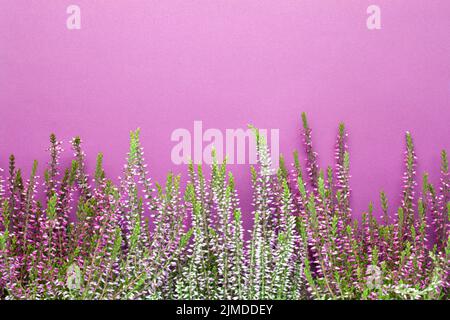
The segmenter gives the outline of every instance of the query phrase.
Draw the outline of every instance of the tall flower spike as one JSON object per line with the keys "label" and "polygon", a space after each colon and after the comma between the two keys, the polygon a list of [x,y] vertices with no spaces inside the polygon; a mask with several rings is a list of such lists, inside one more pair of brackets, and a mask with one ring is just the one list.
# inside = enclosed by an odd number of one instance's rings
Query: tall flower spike
{"label": "tall flower spike", "polygon": [[415,190],[416,184],[415,177],[416,173],[415,169],[416,163],[416,159],[414,147],[411,135],[409,132],[406,132],[405,138],[406,142],[405,161],[405,170],[403,178],[403,183],[402,206],[405,217],[405,220],[403,226],[402,234],[406,239],[410,239],[410,229],[414,224],[414,217],[415,213],[414,208]]}
{"label": "tall flower spike", "polygon": [[61,141],[58,141],[55,134],[53,132],[50,136],[50,146],[48,150],[50,154],[50,159],[48,163],[48,167],[45,171],[44,177],[45,176],[47,199],[51,198],[56,191],[58,186],[57,175],[58,177],[59,171],[58,171],[60,155],[63,150],[61,146],[62,145]]}
{"label": "tall flower spike", "polygon": [[317,154],[314,150],[312,144],[312,138],[311,133],[312,131],[308,123],[306,113],[302,112],[303,131],[304,145],[307,158],[306,160],[307,164],[306,167],[308,174],[311,186],[316,191],[318,181],[318,177],[319,169],[317,161]]}
{"label": "tall flower spike", "polygon": [[273,177],[273,172],[271,166],[271,160],[266,142],[263,136],[261,136],[259,130],[250,126],[255,135],[256,141],[258,165],[258,170],[253,172],[254,185],[253,196],[254,212],[253,241],[249,243],[248,251],[250,255],[248,282],[247,286],[249,291],[249,299],[266,299],[270,297],[271,265],[271,247],[275,242],[276,235],[273,229],[272,223],[274,210]]}
{"label": "tall flower spike", "polygon": [[340,197],[337,202],[338,210],[348,222],[351,218],[350,197],[350,187],[349,182],[350,178],[349,169],[349,155],[348,151],[347,140],[348,135],[346,132],[344,123],[340,123],[338,136],[337,138],[335,155],[336,159],[336,167],[335,171],[336,175],[336,190],[340,191]]}
{"label": "tall flower spike", "polygon": [[90,199],[91,193],[88,175],[86,174],[85,163],[85,158],[86,156],[84,152],[81,147],[82,142],[81,138],[78,136],[71,140],[72,148],[74,152],[75,159],[77,162],[77,182],[79,189],[80,187],[81,194],[84,199]]}
{"label": "tall flower spike", "polygon": [[154,188],[151,180],[148,176],[147,164],[145,163],[144,154],[144,149],[141,144],[140,137],[140,130],[139,128],[134,132],[135,148],[134,153],[134,157],[136,173],[139,178],[139,184],[143,187],[142,191],[146,202],[147,207],[151,210],[155,208],[155,200],[153,197]]}
{"label": "tall flower spike", "polygon": [[447,209],[450,204],[450,179],[449,166],[447,154],[446,150],[442,150],[441,155],[441,169],[440,186],[439,205],[439,209],[441,212],[443,228],[441,238],[444,243],[450,235],[449,215],[445,213],[447,213]]}

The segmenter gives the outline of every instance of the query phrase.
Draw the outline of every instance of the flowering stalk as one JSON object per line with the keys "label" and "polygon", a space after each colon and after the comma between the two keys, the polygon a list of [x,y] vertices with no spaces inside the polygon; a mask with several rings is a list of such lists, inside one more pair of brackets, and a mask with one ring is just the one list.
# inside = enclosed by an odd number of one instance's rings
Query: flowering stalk
{"label": "flowering stalk", "polygon": [[[240,206],[233,175],[227,170],[226,161],[220,162],[213,150],[210,176],[205,175],[203,166],[188,165],[189,180],[184,191],[182,176],[169,173],[164,184],[153,183],[147,171],[139,130],[130,132],[130,146],[123,172],[117,185],[107,176],[103,166],[103,155],[99,153],[94,173],[88,173],[81,138],[71,140],[74,158],[69,168],[62,168],[60,161],[62,145],[53,133],[50,137],[50,159],[44,173],[44,184],[40,183],[37,162],[33,162],[28,180],[24,178],[14,156],[10,156],[8,172],[0,171],[0,299],[448,299],[450,283],[449,267],[450,253],[449,220],[450,212],[448,159],[445,150],[441,154],[441,174],[439,187],[434,187],[425,173],[421,192],[416,196],[416,157],[411,133],[406,133],[405,167],[401,206],[397,210],[390,208],[385,192],[380,193],[381,209],[378,213],[371,202],[359,221],[351,216],[350,160],[345,127],[340,123],[335,148],[335,167],[319,168],[306,115],[302,114],[306,163],[304,167],[295,151],[292,169],[281,156],[279,171],[272,170],[268,147],[262,135],[254,128],[258,160],[256,166],[251,168],[253,195],[253,212],[244,212]],[[243,229],[244,221],[250,213],[254,225],[248,230]],[[43,201],[37,194],[45,194]]]}

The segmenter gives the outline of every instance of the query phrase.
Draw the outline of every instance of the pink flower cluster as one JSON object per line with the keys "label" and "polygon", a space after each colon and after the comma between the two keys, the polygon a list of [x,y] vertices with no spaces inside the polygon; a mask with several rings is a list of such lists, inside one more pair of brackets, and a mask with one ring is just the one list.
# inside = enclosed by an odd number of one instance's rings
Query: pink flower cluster
{"label": "pink flower cluster", "polygon": [[[0,172],[0,299],[448,299],[450,284],[449,264],[450,256],[450,180],[447,153],[442,151],[440,186],[435,187],[423,175],[421,193],[416,179],[416,157],[411,133],[405,135],[406,148],[401,207],[396,210],[390,208],[385,192],[380,193],[382,213],[375,215],[372,203],[362,215],[361,221],[352,218],[350,178],[350,163],[345,126],[341,124],[337,133],[335,165],[322,170],[317,163],[318,156],[313,147],[312,131],[303,113],[303,128],[305,168],[301,165],[298,152],[294,152],[293,166],[289,169],[282,157],[278,172],[273,172],[267,144],[256,128],[258,164],[251,168],[253,192],[253,212],[242,213],[232,173],[227,171],[226,163],[212,162],[210,176],[206,177],[201,166],[190,165],[187,186],[183,192],[180,177],[169,173],[165,185],[153,184],[146,167],[138,130],[131,132],[128,158],[118,185],[108,179],[102,165],[103,155],[98,155],[96,169],[92,177],[87,173],[81,139],[77,137],[70,142],[74,155],[71,166],[62,171],[59,161],[63,144],[52,133],[49,148],[50,159],[46,167],[42,186],[37,175],[38,165],[34,162],[29,179],[25,180],[12,155],[8,170]],[[254,224],[250,230],[243,230],[242,214],[252,214]],[[44,198],[37,196],[42,187]]]}

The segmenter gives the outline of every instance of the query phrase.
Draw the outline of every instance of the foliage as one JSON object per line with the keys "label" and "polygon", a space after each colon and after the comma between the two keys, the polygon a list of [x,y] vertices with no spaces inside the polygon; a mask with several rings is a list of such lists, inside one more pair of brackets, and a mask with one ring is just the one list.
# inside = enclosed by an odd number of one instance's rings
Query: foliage
{"label": "foliage", "polygon": [[148,175],[138,130],[131,132],[129,152],[122,176],[116,185],[108,178],[103,168],[103,156],[99,153],[93,179],[88,176],[81,139],[77,137],[71,141],[74,158],[70,167],[61,172],[59,161],[63,146],[52,133],[50,137],[50,159],[44,172],[43,197],[37,196],[40,190],[37,161],[33,164],[30,177],[25,181],[14,157],[10,155],[8,172],[0,175],[0,299],[448,299],[450,283],[449,267],[450,251],[449,225],[450,207],[450,181],[447,153],[442,151],[440,187],[435,188],[424,174],[421,193],[416,192],[416,157],[411,133],[406,133],[405,167],[401,206],[396,210],[390,208],[385,192],[380,193],[382,211],[376,215],[371,204],[360,220],[352,219],[349,156],[345,126],[340,124],[337,137],[335,166],[320,170],[312,142],[312,131],[303,113],[303,130],[306,164],[305,170],[301,167],[298,152],[294,152],[294,164],[290,170],[282,157],[278,171],[273,171],[266,141],[254,127],[259,164],[251,168],[253,191],[253,224],[248,237],[244,237],[243,217],[233,175],[227,171],[226,162],[220,163],[214,158],[210,176],[206,177],[201,166],[189,165],[189,180],[183,192],[179,176],[169,173],[165,185],[154,184]]}

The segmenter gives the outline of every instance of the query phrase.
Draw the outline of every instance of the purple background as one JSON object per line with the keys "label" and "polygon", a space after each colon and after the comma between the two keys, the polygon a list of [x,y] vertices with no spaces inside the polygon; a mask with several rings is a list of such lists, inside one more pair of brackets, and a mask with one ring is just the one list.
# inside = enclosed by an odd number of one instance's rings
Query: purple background
{"label": "purple background", "polygon": [[[300,112],[307,111],[313,129],[314,141],[322,166],[331,163],[338,122],[345,121],[350,134],[352,187],[355,215],[365,209],[370,200],[378,201],[378,192],[384,187],[392,202],[399,203],[405,130],[412,131],[419,157],[419,172],[430,171],[433,182],[438,182],[439,153],[442,148],[449,149],[450,97],[450,0],[330,1],[248,0],[158,1],[116,0],[112,1],[88,0],[58,1],[0,0],[0,167],[6,167],[8,153],[16,153],[19,165],[28,170],[36,157],[42,165],[48,160],[45,151],[50,131],[66,142],[75,135],[82,135],[92,170],[97,151],[105,153],[105,165],[110,177],[117,177],[121,172],[128,146],[128,131],[141,126],[143,143],[152,176],[160,182],[168,170],[185,173],[185,167],[171,165],[170,152],[174,145],[169,136],[176,127],[192,129],[194,120],[202,120],[204,128],[241,128],[250,123],[262,128],[280,128],[281,153],[291,159],[292,149],[300,147]],[[249,167],[240,165],[230,168],[237,174],[238,186],[245,209],[250,210]],[[82,29],[74,32],[66,29],[66,7],[74,3],[81,7]],[[366,9],[371,3],[381,6],[382,30],[370,31],[366,28]],[[69,150],[63,159],[66,165],[71,154]]]}

